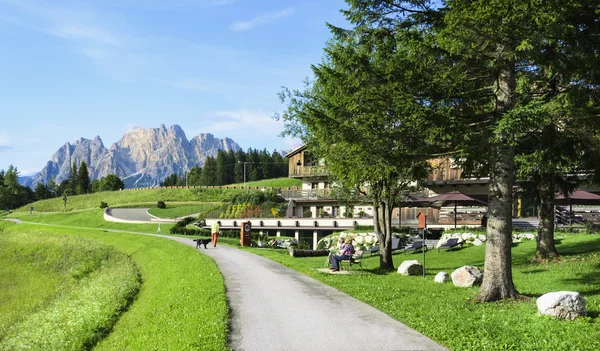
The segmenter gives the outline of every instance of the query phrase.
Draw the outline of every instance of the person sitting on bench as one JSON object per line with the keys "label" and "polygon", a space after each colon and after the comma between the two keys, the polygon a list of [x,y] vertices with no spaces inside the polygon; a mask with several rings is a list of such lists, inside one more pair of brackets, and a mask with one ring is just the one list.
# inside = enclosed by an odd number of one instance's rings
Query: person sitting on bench
{"label": "person sitting on bench", "polygon": [[331,270],[334,271],[339,271],[339,267],[340,261],[345,260],[350,260],[354,252],[354,248],[352,244],[352,238],[348,237],[347,239],[346,237],[345,243],[341,250],[341,254],[339,255],[334,255],[332,261],[332,266]]}

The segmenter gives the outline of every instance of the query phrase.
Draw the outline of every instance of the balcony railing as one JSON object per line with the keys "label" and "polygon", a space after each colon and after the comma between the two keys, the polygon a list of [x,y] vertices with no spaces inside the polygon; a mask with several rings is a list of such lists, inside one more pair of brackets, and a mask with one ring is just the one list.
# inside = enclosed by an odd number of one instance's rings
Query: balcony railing
{"label": "balcony railing", "polygon": [[329,173],[324,166],[296,166],[289,174],[290,177],[308,177],[315,176],[313,177],[322,176],[328,176]]}
{"label": "balcony railing", "polygon": [[308,189],[306,190],[300,189],[296,190],[281,190],[281,194],[283,198],[287,200],[292,199],[315,199],[313,200],[322,199],[332,199],[332,189]]}

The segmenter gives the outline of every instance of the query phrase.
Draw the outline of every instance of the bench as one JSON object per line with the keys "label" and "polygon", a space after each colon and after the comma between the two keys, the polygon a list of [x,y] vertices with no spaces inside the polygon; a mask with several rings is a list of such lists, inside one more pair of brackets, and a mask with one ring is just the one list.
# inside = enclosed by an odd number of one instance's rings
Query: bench
{"label": "bench", "polygon": [[460,243],[458,242],[458,238],[451,238],[447,240],[447,242],[443,245],[438,247],[438,252],[440,252],[440,249],[448,249],[448,251],[451,251],[453,247],[459,246],[459,244],[462,248],[462,242]]}
{"label": "bench", "polygon": [[361,250],[357,250],[352,256],[350,259],[340,261],[340,269],[344,269],[342,264],[344,263],[348,264],[348,271],[351,271],[353,265],[359,265],[361,272],[362,272],[362,262],[363,251]]}
{"label": "bench", "polygon": [[404,253],[405,255],[407,251],[412,251],[423,250],[427,251],[427,246],[425,245],[423,245],[423,241],[416,241],[414,242],[413,242],[412,246],[403,249],[404,251]]}

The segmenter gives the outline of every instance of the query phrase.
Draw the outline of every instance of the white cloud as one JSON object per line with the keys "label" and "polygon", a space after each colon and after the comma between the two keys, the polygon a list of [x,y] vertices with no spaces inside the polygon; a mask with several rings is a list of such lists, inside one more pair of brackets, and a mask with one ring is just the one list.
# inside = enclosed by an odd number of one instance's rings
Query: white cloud
{"label": "white cloud", "polygon": [[199,79],[182,79],[168,84],[173,87],[186,90],[199,91],[209,93],[213,93],[224,94],[228,91],[222,83],[218,82]]}
{"label": "white cloud", "polygon": [[46,144],[45,141],[39,138],[27,138],[23,140],[28,144],[39,145],[44,145]]}
{"label": "white cloud", "polygon": [[0,134],[0,146],[6,146],[4,147],[10,146],[11,142],[10,138],[7,136],[3,134]]}
{"label": "white cloud", "polygon": [[8,151],[12,149],[12,147],[10,144],[10,138],[2,134],[0,134],[0,152]]}
{"label": "white cloud", "polygon": [[259,111],[251,111],[242,110],[238,111],[220,111],[215,113],[219,120],[211,126],[211,130],[222,132],[238,132],[242,130],[246,133],[253,131],[261,131],[261,133],[272,131],[279,133],[281,130],[282,125],[280,122],[273,119],[271,114]]}
{"label": "white cloud", "polygon": [[100,28],[89,26],[70,24],[51,29],[46,31],[51,35],[66,39],[79,41],[100,43],[101,44],[106,44],[120,47],[121,43],[117,36],[107,31]]}
{"label": "white cloud", "polygon": [[257,26],[271,22],[283,17],[289,16],[294,13],[293,9],[289,8],[278,12],[267,13],[256,17],[248,21],[242,21],[234,22],[230,27],[231,30],[238,31],[244,31],[249,30]]}
{"label": "white cloud", "polygon": [[288,149],[289,141],[278,136],[283,129],[283,122],[272,119],[272,114],[258,110],[240,110],[236,111],[219,111],[210,114],[211,118],[207,116],[199,116],[202,126],[201,130],[196,129],[192,131],[191,135],[196,135],[200,133],[210,133],[214,135],[218,138],[228,137],[235,141],[245,150],[249,147],[261,149],[266,147],[268,150],[277,149]]}

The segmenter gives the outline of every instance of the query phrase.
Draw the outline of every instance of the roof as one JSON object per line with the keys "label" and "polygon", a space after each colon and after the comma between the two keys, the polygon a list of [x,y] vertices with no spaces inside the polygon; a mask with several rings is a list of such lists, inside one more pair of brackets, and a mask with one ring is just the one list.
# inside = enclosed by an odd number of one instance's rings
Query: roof
{"label": "roof", "polygon": [[299,147],[286,154],[285,157],[289,158],[299,153],[307,148],[307,146],[308,145],[304,144]]}

